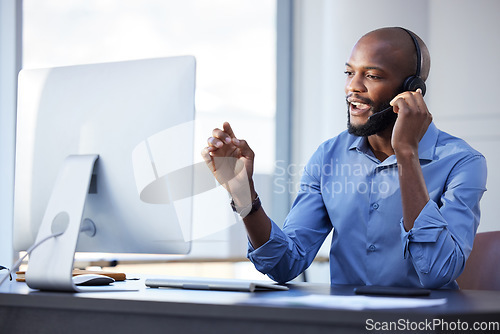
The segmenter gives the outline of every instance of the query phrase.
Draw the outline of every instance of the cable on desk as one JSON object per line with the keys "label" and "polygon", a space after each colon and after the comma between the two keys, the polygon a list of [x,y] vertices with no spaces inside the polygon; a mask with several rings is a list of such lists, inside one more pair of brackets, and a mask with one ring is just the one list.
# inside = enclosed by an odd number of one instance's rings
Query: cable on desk
{"label": "cable on desk", "polygon": [[48,236],[44,238],[30,247],[26,252],[26,254],[16,261],[16,263],[9,269],[5,267],[2,266],[1,270],[2,269],[8,269],[8,274],[5,275],[0,281],[0,285],[3,284],[7,277],[10,277],[12,281],[12,271],[16,269],[28,255],[30,255],[32,251],[42,244],[46,242],[48,240],[59,236],[63,234],[65,232],[59,232]]}

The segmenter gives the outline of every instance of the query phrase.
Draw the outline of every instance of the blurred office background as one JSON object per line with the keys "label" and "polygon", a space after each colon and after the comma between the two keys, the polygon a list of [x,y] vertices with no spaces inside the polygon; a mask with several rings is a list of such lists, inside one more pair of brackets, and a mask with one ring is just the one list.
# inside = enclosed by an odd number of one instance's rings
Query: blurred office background
{"label": "blurred office background", "polygon": [[[220,127],[223,121],[230,121],[237,135],[247,140],[256,153],[256,183],[266,210],[277,223],[281,224],[295,195],[296,184],[302,167],[320,143],[346,129],[346,111],[344,93],[344,65],[355,42],[364,33],[382,26],[404,26],[421,36],[431,51],[432,63],[426,100],[439,128],[463,138],[486,156],[489,168],[488,189],[482,201],[482,219],[479,231],[500,230],[495,210],[500,194],[500,179],[496,172],[500,164],[498,153],[500,116],[495,100],[500,68],[496,66],[500,45],[497,37],[500,32],[500,2],[493,0],[375,0],[319,0],[26,0],[0,0],[0,215],[0,264],[8,265],[15,256],[11,246],[15,139],[16,77],[20,68],[48,67],[191,54],[197,58],[196,127],[196,153],[201,150],[214,127]],[[227,227],[194,241],[193,253],[175,268],[183,273],[199,275],[259,277],[245,259],[246,239],[244,228],[233,216],[227,214]],[[311,280],[328,281],[328,265],[319,260],[310,271]],[[172,273],[173,264],[156,264],[140,271]],[[327,255],[327,246],[319,254],[322,261]]]}

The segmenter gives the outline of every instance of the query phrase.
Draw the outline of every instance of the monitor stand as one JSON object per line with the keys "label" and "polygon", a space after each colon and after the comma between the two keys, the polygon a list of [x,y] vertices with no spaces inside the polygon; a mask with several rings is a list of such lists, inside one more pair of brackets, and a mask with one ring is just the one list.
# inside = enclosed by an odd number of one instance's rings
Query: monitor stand
{"label": "monitor stand", "polygon": [[84,208],[91,181],[94,167],[99,155],[70,155],[64,161],[58,175],[37,236],[35,244],[56,233],[63,233],[59,236],[50,238],[34,249],[30,255],[26,277],[26,282],[30,288],[42,290],[77,292],[82,290],[73,284],[72,276],[77,240],[82,227],[92,232],[93,223],[89,220],[82,223]]}

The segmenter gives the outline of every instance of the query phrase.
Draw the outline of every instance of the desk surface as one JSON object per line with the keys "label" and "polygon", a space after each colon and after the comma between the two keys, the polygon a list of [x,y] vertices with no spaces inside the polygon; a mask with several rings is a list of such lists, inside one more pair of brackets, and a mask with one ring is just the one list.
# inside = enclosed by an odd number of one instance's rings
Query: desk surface
{"label": "desk surface", "polygon": [[[171,289],[153,289],[145,287],[143,279],[137,281],[117,282],[116,286],[136,287],[139,291],[84,293],[73,294],[33,291],[26,284],[17,282],[4,282],[0,288],[0,333],[40,333],[40,328],[46,333],[121,333],[238,333],[332,333],[332,329],[338,329],[340,333],[367,333],[367,319],[381,326],[390,322],[406,323],[411,322],[411,327],[438,319],[455,327],[457,320],[471,328],[475,322],[500,322],[500,291],[446,291],[434,290],[428,298],[448,298],[446,305],[411,309],[365,310],[359,311],[291,306],[260,306],[258,300],[287,296],[300,296],[312,294],[331,295],[354,295],[352,286],[333,287],[321,284],[292,284],[289,291],[259,292],[254,293],[203,291]],[[440,332],[442,327],[433,327],[434,332]]]}

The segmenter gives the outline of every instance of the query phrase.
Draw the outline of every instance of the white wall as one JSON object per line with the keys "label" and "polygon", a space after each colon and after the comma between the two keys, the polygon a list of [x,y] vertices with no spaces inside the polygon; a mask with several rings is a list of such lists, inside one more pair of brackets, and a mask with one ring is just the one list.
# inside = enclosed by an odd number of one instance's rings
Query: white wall
{"label": "white wall", "polygon": [[488,175],[487,190],[482,201],[482,217],[479,231],[500,230],[500,220],[498,216],[497,209],[500,198],[500,177],[496,171],[500,168],[499,146],[500,142],[500,111],[495,102],[498,98],[500,71],[498,64],[500,49],[500,16],[500,1],[492,0],[443,0],[429,2],[429,46],[432,58],[431,75],[429,79],[429,102],[436,124],[443,130],[463,138],[487,157]]}
{"label": "white wall", "polygon": [[482,202],[483,215],[479,231],[500,230],[500,221],[496,220],[495,203],[500,199],[500,178],[494,171],[500,167],[500,159],[496,153],[499,142],[500,109],[496,107],[496,92],[500,70],[497,62],[500,46],[498,35],[500,31],[500,0],[445,0],[435,1],[425,0],[416,2],[408,0],[359,0],[355,2],[348,0],[297,0],[295,10],[296,19],[295,32],[295,71],[293,164],[303,165],[320,143],[344,130],[346,126],[346,108],[344,90],[344,65],[355,42],[366,32],[384,26],[403,26],[415,32],[425,41],[430,50],[432,62],[426,101],[438,127],[464,139],[486,156],[489,168],[488,189]]}
{"label": "white wall", "polygon": [[18,44],[16,39],[16,35],[19,31],[19,7],[20,1],[12,0],[0,0],[0,7],[0,124],[0,265],[10,266],[13,259],[12,242],[11,238],[12,232],[13,197],[14,154],[15,146],[15,123],[16,107],[17,73],[20,63],[20,55],[17,49]]}

